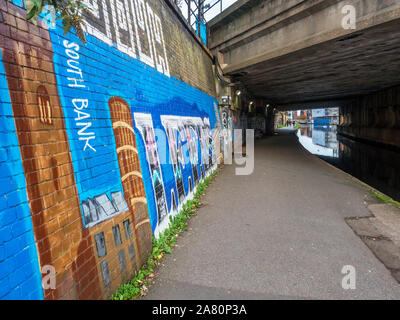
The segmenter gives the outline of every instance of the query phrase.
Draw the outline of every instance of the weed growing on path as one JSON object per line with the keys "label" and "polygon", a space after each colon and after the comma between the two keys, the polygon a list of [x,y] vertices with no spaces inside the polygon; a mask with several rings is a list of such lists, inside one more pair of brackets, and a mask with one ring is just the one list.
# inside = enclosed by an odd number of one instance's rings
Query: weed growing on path
{"label": "weed growing on path", "polygon": [[398,207],[400,208],[400,203],[385,195],[381,193],[374,190],[370,190],[371,193],[377,198],[385,203],[389,203],[393,204]]}
{"label": "weed growing on path", "polygon": [[183,206],[181,212],[174,217],[170,217],[170,224],[168,228],[161,233],[158,239],[153,237],[153,249],[146,262],[129,282],[121,285],[114,295],[110,298],[113,300],[131,300],[139,298],[146,295],[148,287],[154,276],[154,271],[159,265],[163,255],[172,253],[172,248],[176,243],[178,235],[184,231],[187,231],[187,223],[190,218],[195,215],[197,210],[200,206],[200,198],[205,192],[207,187],[212,181],[218,173],[220,169],[216,169],[213,173],[198,184],[193,200],[188,200]]}

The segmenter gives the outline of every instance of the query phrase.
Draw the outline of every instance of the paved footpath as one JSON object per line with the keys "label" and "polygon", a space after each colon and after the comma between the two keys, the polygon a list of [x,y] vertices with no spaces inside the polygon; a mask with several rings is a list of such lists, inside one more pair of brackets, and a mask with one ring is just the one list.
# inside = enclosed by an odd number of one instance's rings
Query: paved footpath
{"label": "paved footpath", "polygon": [[[203,201],[204,205],[190,221],[189,230],[181,235],[172,255],[166,255],[156,275],[156,283],[151,286],[146,299],[400,299],[400,286],[384,266],[346,224],[344,217],[364,216],[371,215],[365,203],[370,197],[362,186],[345,174],[312,155],[302,148],[294,135],[284,134],[255,142],[255,170],[251,176],[238,176],[234,175],[234,166],[226,166],[208,189]],[[356,267],[356,290],[343,290],[341,284],[343,275],[341,271],[344,264]]]}

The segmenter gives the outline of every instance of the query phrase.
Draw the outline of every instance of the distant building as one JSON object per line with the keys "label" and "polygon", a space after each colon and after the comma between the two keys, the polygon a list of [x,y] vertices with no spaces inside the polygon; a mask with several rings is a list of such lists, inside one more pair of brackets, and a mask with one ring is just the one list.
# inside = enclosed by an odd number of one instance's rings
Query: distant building
{"label": "distant building", "polygon": [[314,125],[334,125],[339,123],[339,108],[326,108],[322,109],[313,109],[312,112],[312,121]]}
{"label": "distant building", "polygon": [[311,122],[312,114],[311,110],[296,110],[298,111],[293,111],[289,112],[288,117],[292,122],[304,123],[308,123]]}

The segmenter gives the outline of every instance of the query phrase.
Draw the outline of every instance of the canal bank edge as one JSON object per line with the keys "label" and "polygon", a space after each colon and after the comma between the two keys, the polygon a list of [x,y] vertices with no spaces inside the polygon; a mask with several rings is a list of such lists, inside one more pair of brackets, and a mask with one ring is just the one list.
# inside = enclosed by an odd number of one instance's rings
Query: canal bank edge
{"label": "canal bank edge", "polygon": [[[364,203],[371,214],[370,216],[350,217],[345,218],[346,222],[353,231],[364,243],[378,259],[382,262],[400,285],[400,204],[388,196],[378,190],[355,177],[318,157],[310,152],[299,142],[302,151],[312,156],[317,160],[322,162],[338,172],[343,174],[352,181],[356,182],[368,191]],[[291,133],[297,137],[294,131]]]}

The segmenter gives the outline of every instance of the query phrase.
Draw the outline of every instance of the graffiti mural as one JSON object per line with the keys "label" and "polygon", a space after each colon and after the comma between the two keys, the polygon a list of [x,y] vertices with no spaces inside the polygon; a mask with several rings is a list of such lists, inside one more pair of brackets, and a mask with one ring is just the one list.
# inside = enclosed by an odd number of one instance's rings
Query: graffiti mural
{"label": "graffiti mural", "polygon": [[190,181],[196,185],[197,185],[199,181],[198,164],[198,152],[197,145],[198,137],[196,127],[193,123],[193,122],[190,120],[183,124],[184,131],[186,136],[187,144],[189,152],[190,163],[191,165],[193,178],[194,179]]}
{"label": "graffiti mural", "polygon": [[184,169],[185,164],[184,163],[181,138],[179,132],[178,119],[175,117],[161,116],[161,120],[167,135],[168,143],[169,144],[170,162],[173,168],[174,177],[178,194],[178,203],[181,204],[184,202],[186,195],[184,187],[182,169]]}
{"label": "graffiti mural", "polygon": [[135,123],[141,135],[145,145],[146,153],[146,158],[150,172],[152,185],[155,197],[157,212],[157,219],[159,225],[168,214],[164,185],[160,163],[153,126],[151,115],[147,114],[134,113]]}
{"label": "graffiti mural", "polygon": [[149,65],[167,76],[170,76],[169,66],[167,56],[162,25],[160,17],[154,13],[150,5],[145,0],[85,0],[84,2],[93,10],[84,16],[85,26],[85,31],[89,34],[112,46],[115,40],[118,50]]}
{"label": "graffiti mural", "polygon": [[[108,298],[120,284],[133,276],[152,250],[152,236],[158,236],[168,225],[170,216],[178,213],[185,201],[193,195],[200,180],[212,172],[216,166],[215,143],[219,138],[214,129],[219,126],[220,118],[215,98],[174,77],[174,71],[169,62],[162,15],[167,13],[158,8],[160,4],[151,0],[84,0],[94,10],[84,17],[87,43],[83,45],[74,33],[64,34],[60,20],[54,30],[41,21],[29,27],[30,39],[27,32],[16,32],[12,38],[0,32],[0,152],[0,298],[41,299],[91,299]],[[0,28],[11,22],[3,16],[23,17],[26,13],[23,7],[11,3],[0,7]],[[47,265],[55,268],[56,288],[43,288],[41,269]],[[165,133],[165,139],[156,140],[157,131]],[[9,276],[16,270],[19,276]]]}
{"label": "graffiti mural", "polygon": [[225,129],[231,129],[232,127],[232,122],[230,114],[230,110],[227,108],[223,108],[222,113],[222,127]]}

